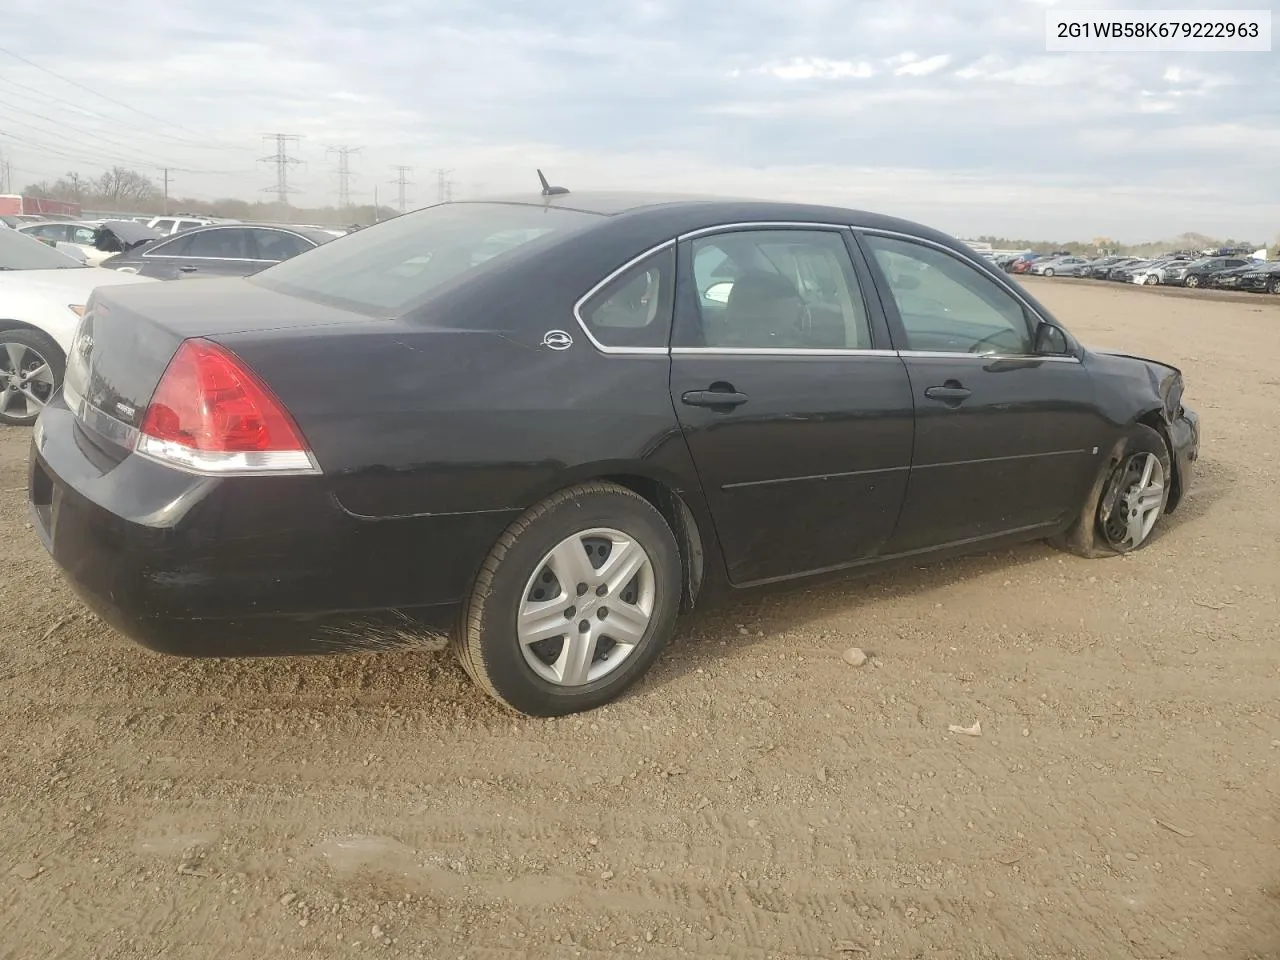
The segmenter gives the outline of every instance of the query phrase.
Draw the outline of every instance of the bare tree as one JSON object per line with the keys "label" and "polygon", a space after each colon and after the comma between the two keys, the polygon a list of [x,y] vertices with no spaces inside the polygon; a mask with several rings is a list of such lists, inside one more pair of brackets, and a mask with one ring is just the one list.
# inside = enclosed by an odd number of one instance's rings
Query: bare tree
{"label": "bare tree", "polygon": [[119,166],[115,166],[101,175],[94,183],[96,200],[107,206],[118,208],[139,206],[156,197],[159,192],[155,184],[143,174]]}

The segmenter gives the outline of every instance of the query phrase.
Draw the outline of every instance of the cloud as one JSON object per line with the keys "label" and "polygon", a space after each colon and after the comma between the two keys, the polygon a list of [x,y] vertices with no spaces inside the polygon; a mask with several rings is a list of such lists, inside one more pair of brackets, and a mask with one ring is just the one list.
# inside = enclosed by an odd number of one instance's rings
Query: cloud
{"label": "cloud", "polygon": [[858,62],[820,58],[796,57],[784,62],[768,64],[758,69],[758,72],[765,73],[783,80],[801,80],[820,79],[824,80],[869,78],[875,74],[875,68],[865,61]]}
{"label": "cloud", "polygon": [[923,77],[937,72],[951,62],[951,56],[944,54],[940,54],[921,60],[915,60],[901,65],[894,71],[897,76],[906,76]]}
{"label": "cloud", "polygon": [[[178,195],[258,197],[275,182],[266,132],[298,134],[290,176],[304,204],[333,202],[336,161],[326,148],[344,143],[364,148],[350,158],[358,200],[391,197],[395,164],[410,164],[414,202],[434,201],[442,168],[456,195],[526,188],[539,165],[572,187],[703,189],[857,203],[926,220],[958,232],[1141,237],[1190,229],[1271,236],[1280,195],[1272,161],[1280,106],[1264,94],[1280,87],[1280,62],[1266,54],[1049,54],[1045,49],[1046,0],[995,5],[980,1],[774,0],[615,0],[604,15],[588,0],[370,0],[358,6],[318,0],[306,5],[226,0],[216,5],[132,0],[127,24],[110,5],[82,5],[72,17],[55,5],[34,5],[8,24],[0,45],[112,99],[108,100],[0,53],[0,146],[20,183],[124,160],[158,177],[167,166]],[[1161,0],[1110,5],[1159,8]]]}

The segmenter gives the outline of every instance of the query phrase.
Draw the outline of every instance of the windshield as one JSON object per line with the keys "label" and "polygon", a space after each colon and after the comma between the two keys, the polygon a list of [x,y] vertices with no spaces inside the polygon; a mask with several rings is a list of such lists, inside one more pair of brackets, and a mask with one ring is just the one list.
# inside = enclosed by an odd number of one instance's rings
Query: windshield
{"label": "windshield", "polygon": [[0,230],[0,270],[46,270],[51,269],[84,268],[83,264],[36,239],[13,230]]}
{"label": "windshield", "polygon": [[449,281],[490,268],[515,249],[573,231],[599,220],[596,215],[558,208],[517,204],[460,202],[435,205],[352,233],[259,272],[250,281],[280,292],[378,316],[399,316],[425,303]]}

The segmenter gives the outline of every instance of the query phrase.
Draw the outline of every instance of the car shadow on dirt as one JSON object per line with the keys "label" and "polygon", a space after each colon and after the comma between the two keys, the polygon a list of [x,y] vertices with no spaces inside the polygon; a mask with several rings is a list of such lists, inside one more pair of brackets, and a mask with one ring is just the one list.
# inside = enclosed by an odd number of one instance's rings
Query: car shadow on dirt
{"label": "car shadow on dirt", "polygon": [[[743,593],[740,601],[689,614],[682,620],[676,643],[694,645],[724,639],[728,634],[745,645],[762,642],[760,634],[801,631],[820,625],[830,618],[901,598],[921,597],[965,581],[979,580],[1059,557],[1068,557],[1085,579],[1107,560],[1091,561],[1064,554],[1042,539],[952,559],[921,562],[912,566],[833,575],[821,579],[775,585]],[[1173,512],[1163,519],[1158,530],[1144,550],[1159,550],[1162,542],[1187,535],[1187,530],[1207,517],[1233,489],[1235,473],[1231,465],[1207,459],[1200,464],[1190,492]]]}

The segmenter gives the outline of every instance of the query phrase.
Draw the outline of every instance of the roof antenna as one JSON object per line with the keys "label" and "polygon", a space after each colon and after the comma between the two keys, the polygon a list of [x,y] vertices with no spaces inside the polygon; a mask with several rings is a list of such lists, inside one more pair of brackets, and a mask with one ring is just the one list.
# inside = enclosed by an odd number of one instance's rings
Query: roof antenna
{"label": "roof antenna", "polygon": [[547,196],[568,194],[569,190],[564,187],[550,185],[547,180],[542,171],[538,168],[537,172],[542,188],[541,192],[543,196]]}

